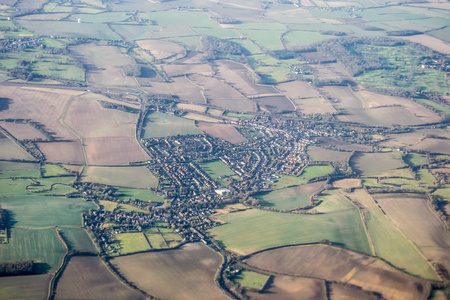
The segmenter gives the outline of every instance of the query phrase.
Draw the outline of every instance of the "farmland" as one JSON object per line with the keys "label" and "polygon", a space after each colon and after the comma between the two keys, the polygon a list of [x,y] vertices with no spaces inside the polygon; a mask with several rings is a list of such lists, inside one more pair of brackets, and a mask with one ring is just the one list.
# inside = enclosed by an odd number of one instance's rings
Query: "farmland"
{"label": "farmland", "polygon": [[260,274],[253,272],[244,270],[236,275],[232,280],[240,286],[246,289],[259,291],[262,290],[266,283],[269,278],[269,276]]}
{"label": "farmland", "polygon": [[146,168],[141,166],[131,167],[98,167],[90,166],[85,168],[82,174],[82,180],[89,182],[96,182],[115,186],[135,188],[140,188],[155,187],[158,185],[158,181]]}
{"label": "farmland", "polygon": [[229,176],[235,176],[235,173],[227,167],[224,163],[219,160],[220,161],[213,161],[200,164],[201,167],[214,179],[222,184],[226,183],[225,182],[222,178],[222,177]]}
{"label": "farmland", "polygon": [[312,146],[308,148],[308,154],[314,162],[315,161],[348,161],[348,160],[352,154],[351,152],[338,151],[326,149],[314,146]]}
{"label": "farmland", "polygon": [[224,293],[220,291],[213,281],[214,275],[222,260],[221,257],[202,244],[196,243],[186,245],[179,249],[160,252],[153,252],[115,258],[111,261],[114,266],[132,282],[138,287],[151,294],[161,298],[182,299],[197,299],[200,293],[204,299],[211,297],[218,299],[227,299]]}
{"label": "farmland", "polygon": [[207,134],[216,138],[220,138],[225,140],[233,144],[237,144],[245,142],[246,140],[234,127],[228,124],[214,124],[203,122],[199,122],[197,125],[198,128]]}
{"label": "farmland", "polygon": [[400,156],[399,158],[400,153],[391,152],[393,153],[369,153],[354,155],[351,162],[356,170],[358,170],[361,174],[366,175],[379,172],[391,170],[404,167],[405,165]]}
{"label": "farmland", "polygon": [[190,135],[202,133],[195,126],[193,121],[192,121],[177,117],[173,115],[164,114],[157,112],[153,112],[146,116],[142,132],[142,138],[161,137],[181,135]]}

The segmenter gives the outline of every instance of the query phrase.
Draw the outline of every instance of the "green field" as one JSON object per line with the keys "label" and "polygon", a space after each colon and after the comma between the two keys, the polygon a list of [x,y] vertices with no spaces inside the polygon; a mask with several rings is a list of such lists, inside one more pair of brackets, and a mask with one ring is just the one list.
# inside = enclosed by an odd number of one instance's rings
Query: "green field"
{"label": "green field", "polygon": [[67,20],[73,21],[77,21],[79,18],[82,23],[113,23],[123,21],[129,18],[130,16],[125,12],[105,12],[107,13],[94,14],[96,15],[88,14],[74,14],[70,16]]}
{"label": "green field", "polygon": [[128,199],[146,201],[163,202],[166,200],[160,196],[156,195],[153,191],[146,189],[140,189],[126,188],[118,187],[120,188],[115,188],[119,194],[117,197],[120,199]]}
{"label": "green field", "polygon": [[442,197],[447,200],[450,200],[450,186],[449,188],[448,185],[444,188],[440,188],[436,190],[433,194],[434,195],[438,195]]}
{"label": "green field", "polygon": [[233,171],[228,168],[222,161],[218,160],[213,160],[215,161],[211,161],[199,164],[201,168],[205,170],[205,172],[211,176],[214,180],[222,185],[226,185],[227,184],[226,180],[222,179],[222,177],[231,176],[236,175]]}
{"label": "green field", "polygon": [[[351,204],[343,196],[328,200],[336,203],[335,208],[323,214],[311,215],[305,215],[271,212],[254,209],[226,214],[217,217],[227,223],[210,229],[210,233],[216,240],[220,240],[227,249],[242,254],[249,254],[256,251],[283,245],[317,242],[323,239],[327,239],[344,247],[370,254],[370,250],[358,209]],[[320,212],[322,203],[316,208]],[[328,203],[325,198],[324,203]]]}
{"label": "green field", "polygon": [[146,167],[142,166],[111,167],[105,167],[88,166],[84,170],[80,179],[85,182],[92,182],[105,184],[115,186],[134,188],[145,188],[152,187],[156,188],[158,185],[158,180]]}
{"label": "green field", "polygon": [[303,171],[300,176],[302,178],[306,180],[309,180],[314,178],[319,177],[325,176],[330,174],[333,173],[334,169],[332,167],[328,166],[307,166]]}
{"label": "green field", "polygon": [[169,136],[184,135],[191,135],[202,134],[202,132],[195,126],[194,121],[181,118],[173,115],[165,114],[157,112],[152,112],[146,116],[143,126],[142,133],[142,138],[165,137]]}
{"label": "green field", "polygon": [[24,226],[36,228],[39,227],[45,227],[61,225],[82,226],[81,212],[96,208],[94,204],[78,198],[41,197],[37,196],[25,196],[23,197],[8,197],[0,198],[0,204],[2,207],[11,211],[11,221],[14,226]]}
{"label": "green field", "polygon": [[0,299],[18,299],[37,300],[46,299],[48,295],[48,287],[51,276],[47,274],[45,275],[21,276],[16,276],[0,277]]}
{"label": "green field", "polygon": [[70,186],[75,180],[75,177],[69,176],[65,176],[63,177],[37,178],[33,183],[33,184],[28,186],[27,188],[31,193],[28,194],[42,195],[40,196],[47,195],[65,195],[76,190]]}
{"label": "green field", "polygon": [[32,259],[37,263],[38,273],[44,273],[48,271],[55,271],[65,252],[65,249],[58,239],[54,230],[50,228],[46,229],[28,229],[15,227],[11,229],[11,236],[9,244],[4,245],[0,245],[0,260]]}
{"label": "green field", "polygon": [[417,175],[420,182],[422,184],[426,185],[431,186],[436,182],[436,178],[426,169],[421,169],[417,171]]}
{"label": "green field", "polygon": [[233,282],[237,284],[241,287],[245,289],[251,290],[258,291],[262,290],[266,284],[269,278],[269,276],[250,271],[244,270],[235,275],[232,279]]}
{"label": "green field", "polygon": [[123,254],[133,253],[143,251],[150,250],[150,246],[147,241],[143,233],[139,233],[138,232],[134,233],[125,233],[117,234],[116,237],[119,241],[121,246],[121,250],[120,253]]}
{"label": "green field", "polygon": [[439,113],[440,114],[445,115],[450,114],[450,107],[444,104],[439,104],[433,101],[424,99],[418,99],[414,101],[416,101],[433,110]]}
{"label": "green field", "polygon": [[286,44],[288,47],[297,46],[302,46],[311,44],[327,39],[332,38],[335,36],[325,35],[324,35],[318,32],[298,31],[291,31],[284,36],[284,40]]}
{"label": "green field", "polygon": [[162,236],[159,232],[155,233],[146,233],[147,238],[153,250],[154,249],[163,249],[168,248],[168,246],[166,242]]}
{"label": "green field", "polygon": [[264,192],[257,194],[252,197],[258,199],[261,206],[266,207],[273,208],[279,210],[287,210],[302,207],[309,205],[311,201],[311,197],[322,189],[324,184],[323,182],[315,182],[317,183],[312,183],[288,188],[280,189],[274,191]]}
{"label": "green field", "polygon": [[283,188],[295,186],[303,184],[307,182],[308,181],[301,177],[292,176],[288,175],[281,175],[279,179],[273,184],[273,188],[276,189],[281,189]]}
{"label": "green field", "polygon": [[388,261],[397,267],[405,270],[410,273],[422,276],[426,278],[436,278],[435,273],[427,262],[410,241],[408,241],[405,237],[389,219],[385,215],[370,196],[363,190],[359,190],[348,195],[368,209],[364,212],[367,228],[372,241],[375,252],[374,254]]}
{"label": "green field", "polygon": [[406,164],[413,166],[418,166],[427,164],[427,160],[426,155],[415,153],[409,153],[403,158]]}
{"label": "green field", "polygon": [[103,200],[99,200],[99,204],[102,205],[105,210],[108,211],[112,212],[116,207],[119,207],[119,210],[127,212],[132,212],[132,211],[144,213],[148,213],[148,211],[141,209],[138,208],[131,205],[125,204],[109,201]]}
{"label": "green field", "polygon": [[64,241],[66,242],[69,249],[83,253],[98,253],[91,239],[85,229],[81,228],[63,227],[58,228],[64,237]]}
{"label": "green field", "polygon": [[27,186],[33,183],[34,182],[30,179],[0,179],[0,197],[19,196],[26,195],[30,194],[26,189]]}
{"label": "green field", "polygon": [[391,170],[404,167],[405,165],[398,152],[392,152],[390,153],[366,153],[354,155],[351,160],[350,164],[352,168],[357,170],[363,175],[367,175]]}
{"label": "green field", "polygon": [[68,172],[60,166],[59,165],[49,164],[43,164],[41,167],[42,176],[45,177],[51,177],[65,175],[69,175],[69,172]]}

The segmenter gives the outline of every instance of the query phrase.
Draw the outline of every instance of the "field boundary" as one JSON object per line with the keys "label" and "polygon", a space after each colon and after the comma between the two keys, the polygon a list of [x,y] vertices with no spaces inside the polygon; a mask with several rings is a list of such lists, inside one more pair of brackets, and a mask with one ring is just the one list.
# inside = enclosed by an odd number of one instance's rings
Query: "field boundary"
{"label": "field boundary", "polygon": [[55,292],[54,290],[56,286],[57,279],[58,279],[60,274],[64,271],[65,267],[67,264],[68,259],[71,255],[71,254],[66,243],[59,233],[57,226],[56,225],[53,229],[59,241],[63,246],[65,249],[65,253],[59,267],[55,273],[50,281],[47,299],[49,300],[53,300],[55,296]]}

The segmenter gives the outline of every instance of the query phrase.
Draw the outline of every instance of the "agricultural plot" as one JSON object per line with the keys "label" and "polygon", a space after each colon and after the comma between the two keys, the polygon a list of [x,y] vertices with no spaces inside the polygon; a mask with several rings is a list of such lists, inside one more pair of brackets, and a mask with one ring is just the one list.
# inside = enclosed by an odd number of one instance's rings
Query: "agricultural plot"
{"label": "agricultural plot", "polygon": [[85,182],[93,182],[105,184],[113,186],[136,188],[140,188],[157,187],[158,181],[146,167],[140,166],[114,167],[109,167],[87,166],[83,171],[81,180]]}
{"label": "agricultural plot", "polygon": [[104,210],[111,212],[116,208],[120,211],[129,212],[135,211],[134,212],[144,213],[148,214],[149,212],[145,210],[137,208],[137,207],[127,204],[120,203],[116,202],[103,200],[99,200],[99,204],[103,207]]}
{"label": "agricultural plot", "polygon": [[0,178],[33,178],[40,177],[39,164],[35,163],[22,163],[16,162],[0,161]]}
{"label": "agricultural plot", "polygon": [[187,101],[191,103],[202,104],[206,104],[206,99],[202,93],[202,89],[194,84],[186,77],[176,77],[171,79],[173,82],[167,84],[169,88],[171,93],[178,96],[182,100]]}
{"label": "agricultural plot", "polygon": [[142,138],[165,137],[169,136],[184,135],[190,135],[201,134],[201,132],[195,125],[193,121],[188,120],[172,115],[162,113],[158,112],[151,112],[145,117],[142,132]]}
{"label": "agricultural plot", "polygon": [[145,251],[150,250],[150,246],[146,238],[143,233],[135,232],[137,233],[125,233],[117,234],[116,237],[120,244],[120,254],[126,254]]}
{"label": "agricultural plot", "polygon": [[360,179],[352,178],[346,178],[348,179],[344,179],[338,180],[333,182],[333,187],[336,188],[343,189],[352,188],[356,188],[361,187],[361,181]]}
{"label": "agricultural plot", "polygon": [[444,54],[450,54],[450,46],[442,40],[432,36],[424,34],[420,34],[422,35],[416,35],[404,37],[400,37],[400,38],[413,42],[421,44],[434,50],[440,52]]}
{"label": "agricultural plot", "polygon": [[415,150],[428,151],[432,153],[450,154],[450,140],[445,140],[433,138],[427,138],[408,148]]}
{"label": "agricultural plot", "polygon": [[187,113],[183,115],[183,118],[203,122],[216,123],[220,122],[220,120],[212,117],[201,114],[194,113],[190,112]]}
{"label": "agricultural plot", "polygon": [[293,104],[289,99],[282,95],[278,96],[272,96],[256,97],[252,97],[253,101],[259,104],[263,111],[264,110],[273,113],[280,113],[293,111],[295,110],[295,106]]}
{"label": "agricultural plot", "polygon": [[247,139],[242,136],[236,128],[231,125],[227,124],[215,124],[203,122],[198,122],[197,127],[205,133],[215,138],[219,138],[227,141],[233,144],[239,144],[247,141]]}
{"label": "agricultural plot", "polygon": [[320,181],[316,182],[283,189],[279,189],[274,191],[260,193],[252,196],[258,200],[261,206],[266,207],[273,208],[279,210],[286,210],[303,207],[309,205],[311,202],[311,197],[317,193],[324,188],[324,181]]}
{"label": "agricultural plot", "polygon": [[[87,82],[98,85],[105,86],[111,86],[115,85],[124,86],[136,86],[137,84],[133,77],[126,76],[124,68],[137,67],[135,61],[127,55],[120,52],[117,47],[109,46],[98,46],[94,44],[81,44],[79,45],[69,47],[70,52],[87,67]],[[94,26],[100,25],[99,23]]]}
{"label": "agricultural plot", "polygon": [[15,227],[11,229],[11,237],[9,240],[9,244],[0,244],[0,260],[4,261],[7,260],[32,259],[36,262],[37,273],[43,273],[55,271],[59,265],[65,252],[65,249],[57,237],[54,229],[28,229]]}
{"label": "agricultural plot", "polygon": [[150,52],[154,58],[159,60],[163,59],[167,59],[175,56],[177,57],[181,57],[186,55],[186,51],[183,47],[178,44],[171,42],[160,40],[140,40],[136,42],[141,48]]}
{"label": "agricultural plot", "polygon": [[335,36],[322,34],[318,32],[300,31],[291,31],[284,35],[283,36],[283,40],[287,48],[291,48],[295,47],[308,45],[321,41],[332,38]]}
{"label": "agricultural plot", "polygon": [[226,181],[222,179],[223,177],[236,176],[236,174],[230,169],[221,161],[219,160],[214,160],[216,161],[212,161],[200,164],[201,168],[205,170],[211,177],[212,178],[221,184],[224,185],[226,184]]}
{"label": "agricultural plot", "polygon": [[379,292],[384,298],[391,299],[425,299],[430,291],[430,284],[426,281],[404,273],[375,258],[336,247],[321,245],[305,245],[301,246],[285,247],[261,252],[251,256],[245,262],[253,266],[281,274],[295,276],[304,276],[324,279],[326,280],[352,284],[358,286],[365,290]]}
{"label": "agricultural plot", "polygon": [[145,202],[150,201],[159,202],[163,202],[165,199],[160,196],[159,196],[152,191],[148,189],[144,189],[128,188],[119,187],[115,189],[120,194],[116,196],[120,199],[125,199],[140,200]]}
{"label": "agricultural plot", "polygon": [[23,140],[27,139],[32,140],[47,140],[47,137],[45,136],[39,131],[35,128],[27,124],[8,122],[2,122],[1,121],[0,126],[13,136],[18,140]]}
{"label": "agricultural plot", "polygon": [[197,74],[205,76],[211,76],[213,75],[213,71],[210,65],[206,64],[171,64],[163,66],[163,69],[169,77],[174,77],[187,75],[192,74]]}
{"label": "agricultural plot", "polygon": [[92,202],[88,202],[82,199],[74,198],[42,197],[36,196],[28,196],[24,197],[6,197],[0,198],[0,203],[2,207],[11,211],[12,212],[11,223],[15,226],[21,226],[34,228],[56,226],[81,226],[82,224],[81,213],[97,207]]}
{"label": "agricultural plot", "polygon": [[134,284],[139,288],[156,297],[170,299],[229,299],[217,286],[214,281],[214,276],[222,261],[221,256],[217,254],[201,243],[185,244],[180,249],[129,255],[112,259],[111,262],[125,278]]}
{"label": "agricultural plot", "polygon": [[406,166],[401,157],[401,153],[397,152],[392,152],[390,153],[358,153],[353,156],[350,163],[353,168],[363,175],[368,175],[385,171],[401,168]]}
{"label": "agricultural plot", "polygon": [[145,299],[144,295],[130,288],[121,282],[104,264],[99,257],[95,256],[72,256],[57,282],[55,299],[71,299],[75,295],[81,299],[98,299],[102,298],[107,299]]}
{"label": "agricultural plot", "polygon": [[326,299],[326,288],[323,280],[309,278],[280,275],[276,275],[270,283],[264,289],[262,293],[257,293],[253,291],[250,291],[246,293],[251,299],[263,300],[278,299],[284,299],[288,300],[301,299],[309,300],[318,299]]}
{"label": "agricultural plot", "polygon": [[47,298],[48,294],[48,289],[50,280],[52,276],[47,274],[41,274],[43,275],[23,276],[16,276],[0,277],[0,298],[5,299],[20,299],[39,300]]}
{"label": "agricultural plot", "polygon": [[362,290],[355,289],[347,286],[334,283],[333,283],[328,286],[330,293],[330,298],[333,300],[355,299],[368,300],[375,300],[377,296],[373,295],[370,295]]}
{"label": "agricultural plot", "polygon": [[374,254],[386,260],[395,266],[403,269],[412,274],[418,275],[428,279],[437,279],[437,275],[428,263],[411,242],[405,238],[405,237],[382,211],[377,205],[371,196],[363,190],[357,190],[347,195],[354,201],[360,204],[368,210],[363,213],[373,250]]}
{"label": "agricultural plot", "polygon": [[314,161],[348,161],[352,154],[352,152],[339,151],[327,149],[322,148],[314,146],[309,146],[307,152],[309,157]]}
{"label": "agricultural plot", "polygon": [[214,78],[197,75],[190,75],[189,80],[203,89],[203,93],[207,100],[207,103],[224,109],[229,110],[241,112],[252,112],[256,111],[256,105],[252,102],[246,98],[237,91],[227,84],[220,81]]}
{"label": "agricultural plot", "polygon": [[261,291],[263,289],[267,282],[269,278],[269,276],[250,271],[243,270],[237,274],[232,278],[232,281],[237,284],[241,287],[247,290],[257,291]]}
{"label": "agricultural plot", "polygon": [[369,145],[356,144],[352,144],[338,140],[332,138],[326,137],[317,137],[316,139],[319,143],[319,144],[323,146],[332,148],[345,151],[356,151],[367,152],[372,150],[372,147],[368,146]]}
{"label": "agricultural plot", "polygon": [[77,140],[73,140],[71,141],[42,142],[36,143],[38,147],[45,156],[47,161],[53,163],[81,164],[86,164],[83,153],[83,149],[80,142]]}
{"label": "agricultural plot", "polygon": [[92,240],[88,234],[85,229],[81,228],[69,227],[61,227],[57,230],[59,230],[69,250],[73,250],[82,253],[98,253],[94,245]]}
{"label": "agricultural plot", "polygon": [[380,206],[392,222],[411,240],[417,245],[419,249],[432,263],[444,265],[446,269],[450,269],[450,256],[449,252],[450,244],[450,236],[444,225],[441,221],[430,208],[425,197],[413,194],[403,194],[378,194],[373,196],[378,202]]}
{"label": "agricultural plot", "polygon": [[421,184],[429,186],[435,185],[436,179],[429,171],[425,169],[422,169],[417,171],[417,175],[419,180]]}
{"label": "agricultural plot", "polygon": [[35,160],[33,156],[32,156],[16,143],[0,133],[0,159],[11,160],[11,159],[26,160],[31,161]]}
{"label": "agricultural plot", "polygon": [[204,106],[193,104],[179,103],[175,106],[179,109],[183,110],[194,111],[200,113],[205,113],[207,110],[208,109]]}
{"label": "agricultural plot", "polygon": [[[370,254],[370,250],[358,210],[342,196],[333,198],[334,207],[325,213],[316,215],[299,215],[264,211],[253,209],[221,215],[216,218],[227,223],[210,229],[210,233],[216,240],[220,240],[228,250],[244,255],[268,248],[294,244],[312,243],[324,239],[340,244],[345,247]],[[321,209],[320,205],[317,210]]]}
{"label": "agricultural plot", "polygon": [[300,176],[302,178],[306,180],[307,181],[311,179],[319,177],[326,176],[332,173],[333,173],[334,169],[332,167],[328,166],[307,166],[303,171]]}
{"label": "agricultural plot", "polygon": [[52,177],[59,176],[70,175],[70,173],[65,170],[65,169],[58,165],[50,164],[42,164],[40,170],[41,168],[42,177]]}

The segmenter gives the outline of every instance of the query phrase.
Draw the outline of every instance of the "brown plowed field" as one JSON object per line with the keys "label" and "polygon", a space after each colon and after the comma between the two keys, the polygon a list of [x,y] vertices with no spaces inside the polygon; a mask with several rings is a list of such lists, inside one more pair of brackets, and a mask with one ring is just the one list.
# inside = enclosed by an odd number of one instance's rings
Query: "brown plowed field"
{"label": "brown plowed field", "polygon": [[98,138],[88,138],[84,139],[84,142],[87,160],[87,164],[92,165],[121,165],[132,162],[144,161],[150,158],[139,145],[134,137],[100,137]]}
{"label": "brown plowed field", "polygon": [[197,127],[204,132],[209,135],[216,138],[220,138],[225,140],[233,144],[237,144],[242,143],[247,141],[232,125],[226,124],[215,124],[203,122],[198,122]]}

